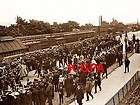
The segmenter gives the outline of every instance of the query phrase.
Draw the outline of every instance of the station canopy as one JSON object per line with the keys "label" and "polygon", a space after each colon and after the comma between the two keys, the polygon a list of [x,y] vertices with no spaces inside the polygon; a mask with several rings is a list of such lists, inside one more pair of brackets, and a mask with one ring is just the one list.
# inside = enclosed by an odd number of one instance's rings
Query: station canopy
{"label": "station canopy", "polygon": [[13,52],[16,51],[21,50],[26,48],[24,44],[18,39],[14,38],[11,36],[0,36],[0,54],[3,53]]}

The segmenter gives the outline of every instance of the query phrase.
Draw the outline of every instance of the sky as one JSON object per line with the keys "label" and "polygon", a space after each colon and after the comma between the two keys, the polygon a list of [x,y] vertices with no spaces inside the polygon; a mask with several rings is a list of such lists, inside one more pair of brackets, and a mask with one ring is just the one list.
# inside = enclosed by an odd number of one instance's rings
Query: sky
{"label": "sky", "polygon": [[14,24],[16,20],[16,17],[19,16],[23,18],[24,19],[28,19],[26,20],[32,19],[45,21],[51,23],[56,22],[61,23],[66,22],[70,20],[76,21],[82,25],[82,24],[89,23],[96,25],[98,25],[98,20],[99,16],[103,15],[103,20],[107,21],[111,21],[113,17],[115,19],[116,19],[121,22],[126,23],[131,23],[135,22],[136,23],[138,19],[140,19],[139,11],[140,9],[140,0],[0,0],[0,25],[7,25]]}

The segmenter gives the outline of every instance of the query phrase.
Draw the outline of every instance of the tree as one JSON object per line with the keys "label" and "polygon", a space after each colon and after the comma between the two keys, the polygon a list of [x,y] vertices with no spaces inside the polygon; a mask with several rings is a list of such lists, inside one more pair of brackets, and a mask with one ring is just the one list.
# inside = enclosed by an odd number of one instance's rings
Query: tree
{"label": "tree", "polygon": [[72,31],[72,29],[68,23],[64,23],[60,24],[60,25],[62,33],[63,32],[68,32]]}
{"label": "tree", "polygon": [[7,27],[3,26],[0,25],[0,36],[4,36],[7,35]]}
{"label": "tree", "polygon": [[110,24],[106,21],[102,21],[102,27],[110,27]]}
{"label": "tree", "polygon": [[27,24],[27,22],[24,18],[23,20],[20,16],[17,16],[16,21],[17,26],[18,24],[25,25]]}
{"label": "tree", "polygon": [[68,21],[69,27],[72,29],[79,29],[79,23],[78,23],[74,21]]}
{"label": "tree", "polygon": [[85,23],[85,28],[88,30],[92,30],[94,26],[90,23],[86,24]]}
{"label": "tree", "polygon": [[32,19],[33,20],[29,20],[29,29],[28,29],[31,34],[41,34],[50,33],[51,31],[50,32],[51,28],[51,25],[47,22],[40,21]]}
{"label": "tree", "polygon": [[57,22],[53,22],[53,26],[52,24],[51,29],[53,33],[57,33],[61,32],[61,28],[59,24]]}

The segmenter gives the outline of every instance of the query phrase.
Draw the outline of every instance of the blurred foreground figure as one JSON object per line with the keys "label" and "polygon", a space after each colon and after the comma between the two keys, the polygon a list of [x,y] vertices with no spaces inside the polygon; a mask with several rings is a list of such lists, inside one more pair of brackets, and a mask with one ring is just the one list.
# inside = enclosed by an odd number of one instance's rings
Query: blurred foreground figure
{"label": "blurred foreground figure", "polygon": [[82,87],[78,85],[75,93],[75,97],[76,99],[78,104],[80,105],[84,104],[82,102],[82,99],[84,99],[84,93]]}

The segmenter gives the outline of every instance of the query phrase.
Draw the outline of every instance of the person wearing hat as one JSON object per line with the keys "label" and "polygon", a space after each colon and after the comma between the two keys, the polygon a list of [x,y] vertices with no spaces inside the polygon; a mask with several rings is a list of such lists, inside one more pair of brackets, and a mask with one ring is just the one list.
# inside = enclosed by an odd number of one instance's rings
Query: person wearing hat
{"label": "person wearing hat", "polygon": [[120,67],[123,63],[122,59],[123,61],[123,56],[122,52],[117,53],[118,56],[117,57],[119,65]]}
{"label": "person wearing hat", "polygon": [[69,74],[66,79],[64,81],[64,85],[66,92],[67,96],[65,97],[70,97],[72,92],[73,82],[73,80],[71,76]]}
{"label": "person wearing hat", "polygon": [[87,99],[86,101],[89,101],[89,94],[92,98],[93,100],[93,95],[91,93],[93,87],[92,83],[88,77],[87,79],[85,88]]}
{"label": "person wearing hat", "polygon": [[38,80],[37,79],[33,82],[34,84],[32,88],[32,100],[34,105],[38,105],[39,103],[39,96],[38,92],[39,94],[38,84]]}
{"label": "person wearing hat", "polygon": [[125,72],[124,72],[125,74],[127,70],[129,73],[129,67],[130,61],[126,55],[125,62]]}
{"label": "person wearing hat", "polygon": [[132,37],[133,44],[134,46],[136,39],[135,35],[134,33]]}
{"label": "person wearing hat", "polygon": [[104,74],[106,74],[106,78],[108,78],[107,75],[108,75],[107,70],[106,62],[103,62],[102,64],[104,69],[103,72],[102,76],[103,78]]}
{"label": "person wearing hat", "polygon": [[48,83],[48,87],[46,89],[47,99],[48,97],[48,103],[49,105],[53,105],[52,101],[53,97],[52,98],[53,92],[53,87],[51,83]]}
{"label": "person wearing hat", "polygon": [[62,82],[60,84],[59,82],[59,87],[58,91],[59,95],[59,105],[63,104],[63,102],[64,98],[63,100],[64,92],[64,86]]}
{"label": "person wearing hat", "polygon": [[40,86],[38,87],[40,87],[39,91],[39,95],[40,105],[45,105],[46,103],[46,99],[47,99],[45,95],[45,84],[42,82],[40,82]]}
{"label": "person wearing hat", "polygon": [[82,105],[82,101],[84,98],[84,93],[82,87],[79,85],[78,85],[76,90],[74,96],[76,99],[78,104],[81,105]]}
{"label": "person wearing hat", "polygon": [[96,74],[94,75],[95,83],[95,95],[97,92],[97,85],[99,88],[101,92],[101,79],[99,73],[98,75]]}
{"label": "person wearing hat", "polygon": [[64,62],[64,68],[66,64],[67,66],[67,57],[66,53],[63,54]]}
{"label": "person wearing hat", "polygon": [[59,91],[58,90],[59,77],[59,75],[56,71],[53,76],[53,80],[52,81],[55,88],[55,92]]}

